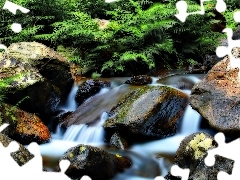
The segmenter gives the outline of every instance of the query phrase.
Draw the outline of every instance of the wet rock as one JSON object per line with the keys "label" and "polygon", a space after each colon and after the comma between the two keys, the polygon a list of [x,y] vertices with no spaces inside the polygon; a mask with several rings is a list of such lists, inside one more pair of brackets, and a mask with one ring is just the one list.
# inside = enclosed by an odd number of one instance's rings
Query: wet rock
{"label": "wet rock", "polygon": [[93,180],[97,180],[108,179],[112,178],[116,173],[121,172],[126,168],[128,168],[131,166],[131,162],[128,159],[117,154],[115,155],[109,153],[96,147],[85,145],[79,145],[77,146],[69,149],[60,159],[60,161],[64,159],[66,159],[70,161],[70,167],[67,169],[66,174],[71,178],[76,179],[80,179],[83,175],[87,175],[91,177]]}
{"label": "wet rock", "polygon": [[142,85],[151,84],[152,82],[152,78],[146,75],[140,75],[138,76],[134,76],[129,80],[126,81],[125,84],[138,85]]}
{"label": "wet rock", "polygon": [[38,116],[32,113],[29,113],[21,110],[15,106],[7,105],[8,104],[3,104],[2,103],[0,112],[1,116],[1,123],[6,123],[11,124],[1,132],[7,135],[13,139],[21,143],[22,144],[28,144],[32,142],[36,142],[40,144],[44,143],[50,140],[51,136],[51,135],[47,127],[46,127]]}
{"label": "wet rock", "polygon": [[121,137],[121,135],[117,132],[115,133],[114,133],[110,139],[110,145],[117,148],[122,149],[124,149],[128,147],[128,145],[125,139]]}
{"label": "wet rock", "polygon": [[106,87],[110,87],[110,82],[98,80],[88,79],[90,80],[87,80],[79,86],[79,88],[76,94],[76,96],[75,98],[78,103],[81,104],[88,98],[98,93],[102,88]]}
{"label": "wet rock", "polygon": [[201,74],[205,72],[206,70],[206,68],[203,64],[199,63],[195,63],[197,64],[193,64],[189,66],[189,72],[191,73],[195,73],[193,74],[197,73],[196,74],[200,73]]}
{"label": "wet rock", "polygon": [[123,85],[112,89],[106,93],[99,95],[100,94],[93,96],[86,101],[81,104],[75,111],[64,119],[62,125],[64,127],[68,127],[72,125],[85,124],[92,124],[99,120],[100,120],[101,116],[104,112],[109,112],[113,106],[115,106],[120,99],[126,94],[127,94],[129,90],[129,86],[127,85]]}
{"label": "wet rock", "polygon": [[[19,145],[20,146],[18,151],[11,153],[11,155],[15,161],[16,161],[19,166],[21,166],[28,162],[30,160],[34,157],[24,146],[18,143]],[[0,142],[4,145],[2,146],[7,147],[13,140],[11,139],[5,135],[1,133],[0,134]]]}
{"label": "wet rock", "polygon": [[240,86],[239,73],[240,63],[238,64],[238,68],[231,67],[228,57],[226,57],[214,66],[208,73],[203,80],[196,84],[192,89],[190,100],[190,105],[204,117],[208,122],[210,126],[216,130],[226,133],[233,134],[240,132],[240,113],[239,115],[240,107]]}
{"label": "wet rock", "polygon": [[60,112],[59,110],[59,114],[58,114],[53,117],[52,116],[51,122],[49,128],[49,129],[51,132],[55,132],[56,129],[59,124],[63,123],[65,118],[73,113],[72,111],[62,111]]}
{"label": "wet rock", "polygon": [[180,91],[166,86],[143,86],[135,89],[128,93],[116,106],[111,109],[109,116],[104,125],[105,129],[119,130],[119,132],[123,131],[125,135],[127,132],[131,134],[139,134],[147,136],[158,137],[164,137],[172,135],[176,132],[176,124],[183,114],[186,107],[188,103],[188,96]]}
{"label": "wet rock", "polygon": [[42,44],[35,42],[22,42],[18,43],[14,43],[9,46],[6,53],[5,53],[0,60],[0,78],[11,78],[12,80],[7,92],[7,102],[11,104],[17,104],[26,97],[30,97],[19,104],[19,107],[24,110],[29,112],[33,112],[43,114],[48,114],[53,111],[56,110],[56,106],[59,104],[60,100],[64,100],[67,96],[70,90],[73,83],[73,79],[71,75],[70,68],[70,63],[64,58],[51,49]]}
{"label": "wet rock", "polygon": [[203,61],[203,65],[205,69],[206,73],[208,71],[216,64],[223,59],[221,58],[220,58],[216,55],[206,55]]}
{"label": "wet rock", "polygon": [[[217,180],[217,176],[218,172],[223,171],[227,173],[232,174],[231,173],[233,166],[233,161],[219,156],[216,156],[216,161],[214,166],[210,167],[206,166],[204,162],[205,157],[207,156],[207,152],[209,149],[216,148],[217,144],[213,137],[208,134],[201,132],[199,133],[195,133],[191,135],[186,137],[181,143],[178,150],[177,150],[174,162],[174,164],[178,165],[181,168],[189,168],[190,172],[189,176],[189,180]],[[165,177],[166,179],[167,180],[181,180],[181,178],[180,177],[176,177],[172,176],[170,173]]]}

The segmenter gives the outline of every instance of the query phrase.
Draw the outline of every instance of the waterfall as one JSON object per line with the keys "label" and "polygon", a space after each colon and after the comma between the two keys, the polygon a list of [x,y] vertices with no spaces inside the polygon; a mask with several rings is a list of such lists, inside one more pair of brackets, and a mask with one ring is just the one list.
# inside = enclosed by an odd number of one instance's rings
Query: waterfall
{"label": "waterfall", "polygon": [[[77,109],[77,104],[75,100],[75,96],[78,89],[78,85],[74,85],[64,105],[60,109],[67,111],[81,111],[82,114],[79,119],[89,119],[89,121],[81,121],[84,122],[92,122],[91,119],[96,123],[92,124],[82,124],[69,126],[64,134],[58,126],[55,134],[52,134],[52,141],[46,144],[40,145],[41,153],[46,159],[48,158],[59,157],[70,148],[80,144],[86,144],[94,146],[107,148],[103,140],[104,138],[104,130],[102,126],[108,117],[107,113],[125,93],[129,91],[131,86],[127,85],[121,85],[125,82],[126,78],[116,78],[112,80],[112,89],[109,93],[109,88],[104,88],[97,94],[86,100],[87,106],[80,105]],[[124,173],[119,173],[113,180],[129,179],[140,180],[154,180],[146,177],[139,177],[142,175],[134,174],[135,169],[140,166],[138,162],[140,158],[143,158],[143,164],[147,164],[147,159],[151,159],[154,154],[163,155],[165,158],[164,154],[173,158],[179,146],[181,141],[187,136],[193,133],[200,131],[200,122],[201,118],[199,114],[188,105],[180,122],[178,131],[174,136],[141,144],[136,144],[126,151],[119,150],[119,152],[126,152],[126,156],[130,153],[136,154],[136,158],[133,162],[131,169],[127,169]],[[181,90],[189,96],[193,85],[200,81],[201,77],[200,75],[175,75],[160,79],[152,77],[152,85],[165,85],[177,88],[181,85]],[[164,176],[170,170],[164,166],[164,157],[158,163],[162,172],[161,175]],[[103,94],[104,94],[102,98],[98,98],[97,96]],[[143,168],[146,169],[147,166]]]}
{"label": "waterfall", "polygon": [[[182,122],[180,126],[179,134],[189,135],[198,131],[199,131],[199,129],[201,117],[199,114],[199,113],[192,109],[193,108],[189,105],[188,105],[184,113]],[[184,90],[182,91],[189,95],[190,95],[191,91],[189,90]]]}
{"label": "waterfall", "polygon": [[62,139],[65,141],[73,141],[84,144],[93,143],[102,143],[103,141],[104,134],[104,130],[102,126],[108,117],[107,113],[105,112],[104,112],[99,120],[100,121],[93,125],[79,124],[81,125],[73,125],[69,127],[68,128],[64,135]]}
{"label": "waterfall", "polygon": [[75,111],[77,108],[77,103],[75,99],[76,94],[78,89],[78,85],[76,84],[75,83],[72,87],[72,88],[67,98],[66,103],[62,106],[58,107],[59,110],[70,111]]}

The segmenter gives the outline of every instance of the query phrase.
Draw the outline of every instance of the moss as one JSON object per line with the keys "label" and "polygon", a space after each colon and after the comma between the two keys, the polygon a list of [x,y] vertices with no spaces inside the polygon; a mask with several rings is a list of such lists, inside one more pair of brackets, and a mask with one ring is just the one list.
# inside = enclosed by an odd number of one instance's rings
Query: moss
{"label": "moss", "polygon": [[87,147],[81,146],[80,145],[79,151],[80,149],[80,153],[84,151],[86,148]]}
{"label": "moss", "polygon": [[[122,101],[119,102],[116,107],[115,107],[110,111],[113,111],[114,112],[112,117],[111,117],[106,121],[104,126],[107,127],[108,127],[114,124],[115,123],[123,124],[126,122],[126,118],[129,117],[129,113],[128,113],[130,108],[128,107],[132,107],[133,103],[137,100],[143,95],[147,93],[147,92],[152,93],[150,92],[156,91],[163,92],[163,94],[165,94],[165,92],[170,95],[173,96],[175,96],[179,93],[172,88],[167,86],[162,86],[158,87],[154,86],[143,86],[139,88],[133,90],[122,98]],[[165,95],[160,95],[159,98],[166,98],[166,96]],[[149,115],[148,112],[145,112],[146,117],[147,116]],[[141,119],[137,117],[133,119],[139,119],[141,122]]]}
{"label": "moss", "polygon": [[116,156],[117,158],[121,158],[122,156],[117,153]]}
{"label": "moss", "polygon": [[205,138],[207,137],[202,133],[197,135],[194,138],[194,139],[189,142],[189,146],[186,147],[186,150],[189,150],[191,148],[194,152],[194,157],[195,159],[199,159],[204,157],[208,149],[212,146],[212,142],[213,140],[209,138]]}
{"label": "moss", "polygon": [[74,154],[72,153],[70,153],[68,154],[69,158],[73,158],[74,156]]}

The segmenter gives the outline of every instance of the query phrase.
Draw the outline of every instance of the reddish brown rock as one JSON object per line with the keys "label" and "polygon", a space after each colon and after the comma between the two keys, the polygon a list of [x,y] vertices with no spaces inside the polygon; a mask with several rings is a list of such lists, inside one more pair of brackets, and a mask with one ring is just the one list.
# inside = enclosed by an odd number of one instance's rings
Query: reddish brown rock
{"label": "reddish brown rock", "polygon": [[32,113],[29,113],[21,110],[15,106],[13,106],[6,104],[2,104],[0,107],[1,123],[8,123],[9,125],[2,133],[17,141],[22,144],[28,144],[32,142],[36,142],[40,144],[48,141],[51,137],[51,135],[47,127],[46,127],[38,116]]}
{"label": "reddish brown rock", "polygon": [[[240,132],[240,81],[238,76],[239,68],[229,68],[229,61],[228,57],[226,57],[214,66],[208,73],[203,80],[198,83],[193,87],[190,99],[190,103],[192,107],[202,115],[208,121],[210,126],[218,130],[223,132],[228,133]],[[239,65],[240,68],[240,62]]]}
{"label": "reddish brown rock", "polygon": [[19,116],[16,128],[16,134],[19,134],[17,135],[22,137],[20,138],[29,143],[33,141],[40,143],[47,142],[51,137],[51,135],[48,129],[43,123],[40,119],[39,117],[34,114],[30,113],[27,113],[23,111],[18,113]]}

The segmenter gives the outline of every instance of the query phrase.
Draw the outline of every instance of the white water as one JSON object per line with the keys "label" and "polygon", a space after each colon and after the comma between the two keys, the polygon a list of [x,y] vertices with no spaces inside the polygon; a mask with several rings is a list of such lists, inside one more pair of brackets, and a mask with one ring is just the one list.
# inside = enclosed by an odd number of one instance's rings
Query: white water
{"label": "white water", "polygon": [[[51,143],[45,144],[40,146],[41,152],[43,156],[54,157],[52,156],[59,157],[70,148],[75,146],[79,144],[86,144],[95,146],[99,146],[103,145],[104,130],[102,126],[107,118],[107,113],[103,113],[99,121],[95,124],[90,126],[90,125],[83,124],[70,126],[64,134],[63,137],[59,128],[57,131],[52,137],[53,139]],[[188,105],[185,111],[180,128],[178,132],[175,136],[142,144],[138,144],[131,147],[130,151],[135,152],[144,157],[148,156],[150,158],[154,154],[168,154],[174,156],[179,146],[181,141],[187,136],[191,134],[199,131],[200,119],[200,115]],[[191,76],[184,76],[184,78],[180,77],[178,80],[174,77],[164,82],[167,86],[179,82],[181,78],[187,81],[183,81],[191,85],[196,83],[201,80],[197,77]],[[75,103],[74,95],[73,94],[77,92],[77,88],[73,88],[71,92],[68,97],[68,100],[66,104],[65,109],[72,109],[76,108]],[[128,175],[123,179],[141,179],[145,180],[150,179],[132,175]],[[98,93],[100,94],[107,93],[110,89],[104,88]],[[162,168],[162,177],[168,172],[168,169]],[[191,91],[186,89],[182,91],[189,95]],[[154,78],[154,83],[157,83],[157,78]],[[159,163],[162,167],[163,159]]]}
{"label": "white water", "polygon": [[78,85],[76,84],[74,84],[67,98],[66,103],[62,106],[58,107],[59,110],[70,111],[75,111],[77,107],[77,103],[75,99],[76,94],[78,89]]}
{"label": "white water", "polygon": [[104,112],[101,117],[100,121],[94,125],[90,126],[85,124],[75,125],[70,126],[64,134],[62,139],[65,141],[71,141],[81,143],[81,144],[96,143],[100,144],[103,143],[104,131],[103,127],[102,126],[108,117],[107,113]]}
{"label": "white water", "polygon": [[152,84],[156,84],[159,79],[159,77],[151,77],[152,81],[151,85]]}

